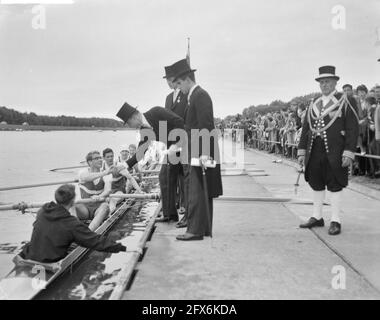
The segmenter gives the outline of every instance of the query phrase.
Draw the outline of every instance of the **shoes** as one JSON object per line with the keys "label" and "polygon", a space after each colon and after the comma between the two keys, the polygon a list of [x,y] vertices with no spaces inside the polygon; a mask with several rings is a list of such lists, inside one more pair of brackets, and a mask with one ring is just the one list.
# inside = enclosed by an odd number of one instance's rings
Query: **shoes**
{"label": "shoes", "polygon": [[183,228],[187,227],[187,218],[184,216],[176,225],[177,228]]}
{"label": "shoes", "polygon": [[324,226],[324,222],[323,218],[322,218],[318,220],[316,218],[312,217],[307,221],[309,222],[304,223],[299,226],[301,228],[310,228],[308,229],[315,227],[322,227]]}
{"label": "shoes", "polygon": [[341,233],[341,224],[337,222],[332,221],[330,225],[330,227],[328,231],[328,234],[331,235],[337,235]]}
{"label": "shoes", "polygon": [[201,235],[196,235],[188,233],[186,233],[182,235],[178,235],[176,238],[177,240],[184,241],[190,241],[199,240],[203,240],[203,236]]}
{"label": "shoes", "polygon": [[179,218],[178,220],[178,217],[159,217],[158,219],[157,217],[155,221],[158,222],[178,222]]}

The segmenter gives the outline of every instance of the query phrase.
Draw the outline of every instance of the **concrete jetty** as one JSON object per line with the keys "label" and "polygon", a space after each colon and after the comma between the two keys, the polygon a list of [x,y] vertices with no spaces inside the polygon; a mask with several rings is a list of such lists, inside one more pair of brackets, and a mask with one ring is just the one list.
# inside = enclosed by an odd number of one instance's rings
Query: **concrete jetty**
{"label": "concrete jetty", "polygon": [[[297,226],[311,215],[312,205],[288,203],[240,201],[214,201],[214,230],[213,238],[206,238],[202,241],[182,242],[175,239],[176,235],[183,233],[185,229],[176,229],[174,224],[157,224],[143,260],[138,264],[135,278],[129,289],[123,294],[123,299],[293,299],[380,299],[380,220],[379,199],[348,189],[345,192],[342,219],[342,234],[338,236],[329,236],[327,232],[330,214],[328,204],[324,209],[325,227],[313,230],[301,229]],[[244,166],[251,169],[258,168],[267,175],[223,176],[224,195],[234,197],[297,197],[301,199],[311,199],[311,191],[302,176],[297,195],[293,192],[297,174],[295,168],[285,163],[274,163],[273,157],[259,151],[245,150],[245,162],[255,164]]]}

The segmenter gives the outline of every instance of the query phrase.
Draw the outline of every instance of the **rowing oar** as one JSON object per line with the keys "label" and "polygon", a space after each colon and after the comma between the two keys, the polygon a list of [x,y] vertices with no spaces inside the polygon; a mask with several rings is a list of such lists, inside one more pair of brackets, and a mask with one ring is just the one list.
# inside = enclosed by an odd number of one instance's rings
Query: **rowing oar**
{"label": "rowing oar", "polygon": [[77,180],[69,180],[67,181],[50,182],[44,183],[34,184],[26,185],[22,185],[10,187],[6,187],[0,188],[0,191],[7,191],[11,190],[22,189],[38,187],[51,186],[56,185],[60,185],[72,183],[76,183],[79,181]]}
{"label": "rowing oar", "polygon": [[72,169],[83,168],[89,167],[85,165],[80,165],[82,166],[76,166],[66,167],[58,168],[50,169],[49,171],[53,172],[57,171],[66,170]]}
{"label": "rowing oar", "polygon": [[[49,171],[53,172],[57,171],[73,169],[85,168],[89,168],[88,167],[87,165],[80,165],[78,166],[74,166],[58,168],[50,169]],[[161,171],[159,170],[142,170],[141,173],[144,174],[148,174],[155,173],[157,174]]]}
{"label": "rowing oar", "polygon": [[[242,202],[253,202],[274,203],[288,203],[293,204],[312,205],[313,201],[306,199],[289,198],[275,197],[253,197],[245,196],[247,197],[233,196],[220,196],[222,197],[215,198],[215,200],[220,201]],[[324,203],[325,206],[328,203]]]}
{"label": "rowing oar", "polygon": [[[149,194],[112,194],[107,197],[103,197],[98,199],[85,199],[77,200],[74,204],[84,204],[107,201],[110,198],[127,199],[160,200],[160,193],[151,193]],[[37,208],[41,207],[46,203],[30,203],[30,204],[22,202],[17,204],[4,205],[0,206],[0,211],[13,210],[20,210],[22,211],[26,209]]]}
{"label": "rowing oar", "polygon": [[[39,187],[50,186],[68,184],[73,183],[77,183],[80,181],[77,179],[75,180],[61,181],[55,182],[51,182],[35,184],[26,185],[22,185],[10,187],[6,187],[0,188],[0,191],[7,191],[19,189],[23,189],[30,188]],[[149,176],[145,177],[142,177],[143,180],[147,180],[158,179],[158,176]]]}
{"label": "rowing oar", "polygon": [[143,180],[148,180],[159,179],[159,176],[157,175],[153,176],[150,176],[142,177]]}

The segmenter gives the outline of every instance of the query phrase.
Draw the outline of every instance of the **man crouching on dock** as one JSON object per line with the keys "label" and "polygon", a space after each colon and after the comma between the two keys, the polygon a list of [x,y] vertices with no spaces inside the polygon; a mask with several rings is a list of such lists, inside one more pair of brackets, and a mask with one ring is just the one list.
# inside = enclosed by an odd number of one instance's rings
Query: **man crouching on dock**
{"label": "man crouching on dock", "polygon": [[55,195],[56,202],[46,203],[39,211],[35,222],[33,226],[33,231],[31,241],[24,246],[20,254],[20,258],[36,261],[43,263],[51,263],[56,262],[62,259],[67,255],[70,245],[74,242],[81,246],[95,250],[116,253],[122,251],[126,251],[126,247],[108,238],[91,231],[88,227],[70,214],[69,210],[73,207],[75,198],[75,187],[72,185],[63,185],[56,190]]}
{"label": "man crouching on dock", "polygon": [[[98,200],[101,198],[107,197],[111,192],[110,180],[105,181],[104,177],[111,174],[115,166],[111,166],[102,172],[101,170],[103,163],[103,159],[98,151],[92,151],[87,154],[86,159],[89,166],[87,169],[82,170],[79,174],[79,187],[82,200],[92,198],[90,199]],[[93,231],[106,219],[110,211],[109,205],[105,202],[93,202],[95,203],[83,204],[79,204],[75,206],[76,212],[76,216],[81,220],[92,220],[88,228]]]}

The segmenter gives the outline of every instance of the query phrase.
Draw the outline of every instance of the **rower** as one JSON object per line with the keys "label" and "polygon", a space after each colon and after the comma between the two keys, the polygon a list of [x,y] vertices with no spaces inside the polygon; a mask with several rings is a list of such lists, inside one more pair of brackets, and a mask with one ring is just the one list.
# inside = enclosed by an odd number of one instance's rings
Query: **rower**
{"label": "rower", "polygon": [[123,146],[122,146],[118,160],[119,163],[127,166],[126,161],[129,159],[130,155],[128,147],[125,145]]}
{"label": "rower", "polygon": [[70,214],[69,211],[74,205],[75,195],[75,186],[67,184],[59,187],[55,193],[55,198],[56,202],[47,203],[38,211],[36,220],[34,223],[31,241],[24,246],[19,256],[23,259],[31,260],[43,263],[54,263],[66,257],[69,248],[73,242],[83,247],[94,249],[99,251],[114,252],[126,251],[126,247],[108,238],[91,231],[88,227]]}
{"label": "rower", "polygon": [[[108,170],[109,168],[113,168],[111,172],[108,176],[104,177],[105,183],[111,183],[111,194],[123,194],[127,193],[126,188],[127,181],[136,191],[136,193],[143,193],[140,187],[136,181],[127,169],[126,165],[124,166],[115,162],[114,159],[114,153],[112,149],[106,148],[103,152],[104,166],[103,164],[104,170]],[[119,203],[124,200],[121,198],[112,198],[109,202],[110,211],[113,212],[117,205]]]}
{"label": "rower", "polygon": [[[128,170],[131,174],[135,174],[136,180],[139,184],[142,180],[142,175],[140,167],[141,166],[137,163],[131,167],[128,166],[128,164],[126,164]],[[137,151],[137,148],[135,144],[130,144],[128,148],[129,150],[129,156],[127,160],[129,160],[134,157]],[[127,189],[132,189],[133,187],[130,183]]]}
{"label": "rower", "polygon": [[[79,187],[81,198],[86,199],[90,198],[96,200],[106,197],[111,193],[111,184],[109,180],[106,182],[103,178],[111,173],[114,167],[112,166],[101,172],[102,164],[102,158],[98,150],[87,153],[86,160],[89,167],[79,172]],[[107,217],[110,211],[109,205],[105,202],[95,202],[93,203],[76,205],[76,216],[81,220],[92,220],[89,226],[90,230],[95,230]]]}
{"label": "rower", "polygon": [[[102,151],[103,156],[103,163],[101,169],[101,171],[103,171],[110,168],[111,167],[115,167],[119,164],[118,163],[116,160],[115,162],[113,150],[109,148],[107,148]],[[107,155],[107,159],[106,157]]]}

